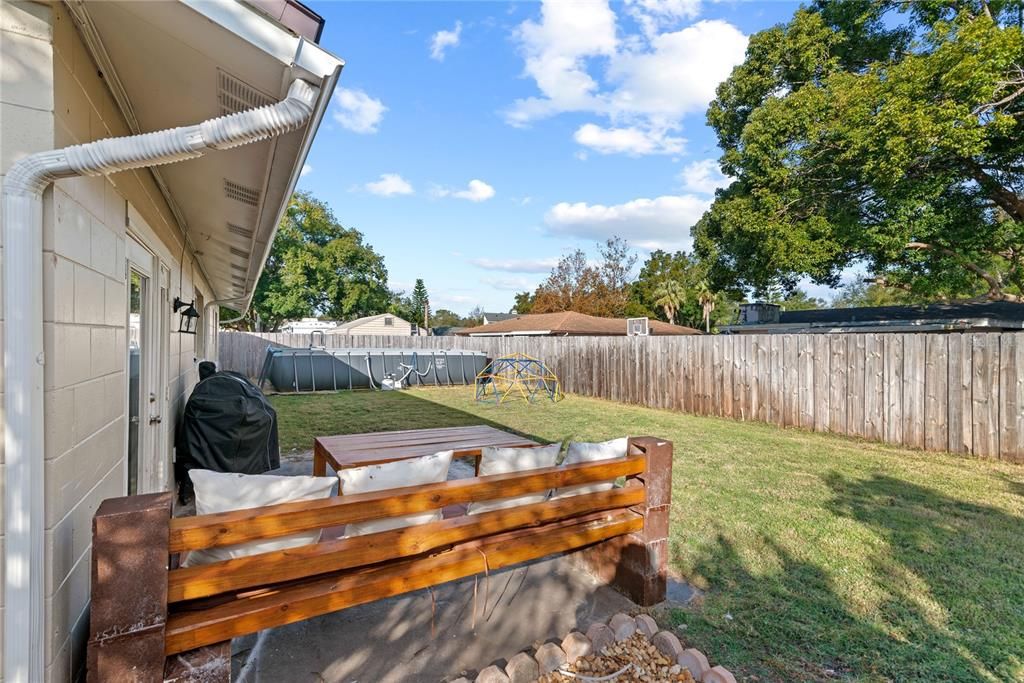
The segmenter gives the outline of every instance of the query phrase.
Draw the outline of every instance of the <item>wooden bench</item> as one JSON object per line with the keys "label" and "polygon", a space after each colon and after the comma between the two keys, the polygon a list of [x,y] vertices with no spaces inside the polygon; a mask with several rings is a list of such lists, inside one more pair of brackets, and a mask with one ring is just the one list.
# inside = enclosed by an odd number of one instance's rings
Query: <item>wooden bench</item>
{"label": "wooden bench", "polygon": [[[574,551],[574,559],[641,605],[653,605],[665,598],[668,524],[671,489],[672,443],[651,437],[633,437],[625,459],[450,481],[435,484],[184,518],[172,518],[169,492],[104,500],[93,519],[91,622],[88,652],[88,681],[227,681],[230,676],[230,639],[354,606],[552,555]],[[187,551],[279,537],[299,532],[584,484],[611,480],[626,477],[623,487],[350,538],[324,540],[314,544],[186,568],[177,568],[177,555]]]}

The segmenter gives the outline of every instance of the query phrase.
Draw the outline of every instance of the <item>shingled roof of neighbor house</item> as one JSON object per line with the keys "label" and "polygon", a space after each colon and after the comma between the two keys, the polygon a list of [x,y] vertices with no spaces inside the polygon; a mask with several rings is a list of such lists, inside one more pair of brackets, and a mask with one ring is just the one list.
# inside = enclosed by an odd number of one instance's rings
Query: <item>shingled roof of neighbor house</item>
{"label": "shingled roof of neighbor house", "polygon": [[910,332],[999,331],[1024,329],[1024,303],[980,301],[976,302],[956,302],[919,305],[818,309],[780,312],[778,323],[763,322],[732,325],[724,328],[724,332],[741,334],[762,333],[802,333],[806,332],[827,333],[854,332]]}
{"label": "shingled roof of neighbor house", "polygon": [[[627,331],[626,318],[603,318],[569,311],[564,312],[537,314],[521,314],[511,319],[461,330],[457,334],[464,336],[499,336],[503,335],[536,336],[581,336],[585,335],[598,336],[625,336]],[[673,325],[659,321],[652,320],[648,323],[650,335],[689,335],[702,334],[698,330],[689,327]]]}

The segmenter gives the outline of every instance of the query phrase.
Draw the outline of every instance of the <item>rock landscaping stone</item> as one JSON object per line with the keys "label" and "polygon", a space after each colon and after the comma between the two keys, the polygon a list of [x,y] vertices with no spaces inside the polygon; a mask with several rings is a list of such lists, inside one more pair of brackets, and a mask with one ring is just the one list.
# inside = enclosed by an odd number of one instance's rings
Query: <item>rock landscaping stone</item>
{"label": "rock landscaping stone", "polygon": [[683,651],[683,647],[677,637],[672,633],[668,631],[659,631],[651,640],[654,646],[663,654],[674,662]]}
{"label": "rock landscaping stone", "polygon": [[598,623],[591,626],[586,633],[586,637],[591,641],[593,653],[600,653],[615,642],[614,632],[605,624]]}
{"label": "rock landscaping stone", "polygon": [[546,643],[536,650],[535,658],[542,674],[550,673],[565,665],[567,660],[565,652],[556,643]]}
{"label": "rock landscaping stone", "polygon": [[592,644],[589,638],[582,633],[574,631],[568,634],[562,642],[561,647],[566,656],[566,660],[569,665],[573,664],[580,658],[591,654],[592,650]]}
{"label": "rock landscaping stone", "polygon": [[464,677],[460,677],[460,678],[454,680],[449,683],[473,683],[468,678]]}
{"label": "rock landscaping stone", "polygon": [[480,672],[475,680],[475,683],[510,683],[508,676],[497,665],[491,665]]}
{"label": "rock landscaping stone", "polygon": [[511,683],[534,683],[540,674],[538,663],[531,655],[525,652],[521,652],[511,658],[505,668],[505,673]]}
{"label": "rock landscaping stone", "polygon": [[650,615],[642,614],[635,617],[636,629],[649,638],[653,637],[658,631],[658,625]]}
{"label": "rock landscaping stone", "polygon": [[[659,651],[643,633],[636,633],[625,641],[611,644],[603,653],[593,653],[579,659],[566,669],[582,676],[597,677],[610,676],[621,671],[614,679],[614,683],[696,683],[691,674]],[[579,683],[580,679],[571,677],[558,672],[554,672],[540,676],[538,683]]]}
{"label": "rock landscaping stone", "polygon": [[736,683],[736,678],[726,669],[721,666],[715,666],[703,677],[703,683]]}
{"label": "rock landscaping stone", "polygon": [[680,653],[677,658],[677,663],[689,670],[696,680],[703,681],[706,674],[711,668],[708,660],[702,652],[693,648],[689,648]]}
{"label": "rock landscaping stone", "polygon": [[622,613],[618,613],[611,618],[608,624],[614,635],[616,641],[621,642],[626,640],[634,634],[637,630],[635,618]]}

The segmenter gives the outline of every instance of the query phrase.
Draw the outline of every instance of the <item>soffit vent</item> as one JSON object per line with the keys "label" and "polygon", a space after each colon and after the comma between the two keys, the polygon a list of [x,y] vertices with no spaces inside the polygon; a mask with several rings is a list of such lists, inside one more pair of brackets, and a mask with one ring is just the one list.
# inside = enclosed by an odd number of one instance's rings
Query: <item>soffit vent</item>
{"label": "soffit vent", "polygon": [[252,230],[230,223],[227,223],[227,227],[229,232],[247,239],[252,239],[254,234]]}
{"label": "soffit vent", "polygon": [[218,101],[222,115],[230,114],[272,104],[276,102],[271,97],[259,91],[250,85],[230,74],[218,69]]}
{"label": "soffit vent", "polygon": [[246,280],[246,279],[240,276],[236,275],[231,275],[231,280],[238,284],[245,284]]}
{"label": "soffit vent", "polygon": [[249,259],[249,252],[234,247],[230,247],[230,253],[235,256],[242,258]]}
{"label": "soffit vent", "polygon": [[224,181],[224,189],[226,197],[253,207],[258,207],[260,196],[259,190],[241,185],[226,179]]}
{"label": "soffit vent", "polygon": [[230,266],[233,270],[239,271],[243,273],[248,273],[248,266],[235,263],[231,263]]}

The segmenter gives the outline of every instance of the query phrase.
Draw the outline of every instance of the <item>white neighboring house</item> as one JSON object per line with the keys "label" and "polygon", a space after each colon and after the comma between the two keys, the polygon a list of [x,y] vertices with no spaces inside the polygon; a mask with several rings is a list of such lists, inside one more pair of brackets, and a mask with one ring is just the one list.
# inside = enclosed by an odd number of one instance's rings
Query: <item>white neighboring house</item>
{"label": "white neighboring house", "polygon": [[281,325],[280,331],[285,333],[306,334],[317,331],[330,333],[338,328],[338,323],[335,321],[325,321],[315,318],[303,318],[297,321],[287,321]]}
{"label": "white neighboring house", "polygon": [[340,324],[334,329],[326,332],[330,335],[367,335],[390,336],[426,336],[427,332],[417,325],[392,314],[380,314],[366,317]]}
{"label": "white neighboring house", "polygon": [[[0,548],[4,586],[0,599],[3,679],[6,683],[64,682],[81,678],[89,626],[91,518],[103,499],[171,489],[174,426],[197,379],[197,360],[216,357],[218,304],[243,312],[248,307],[272,240],[341,72],[342,62],[316,44],[323,20],[293,0],[116,2],[2,0],[0,10],[0,173],[3,177],[2,273],[4,448],[0,456]],[[176,298],[199,312],[197,335],[180,333]]]}

